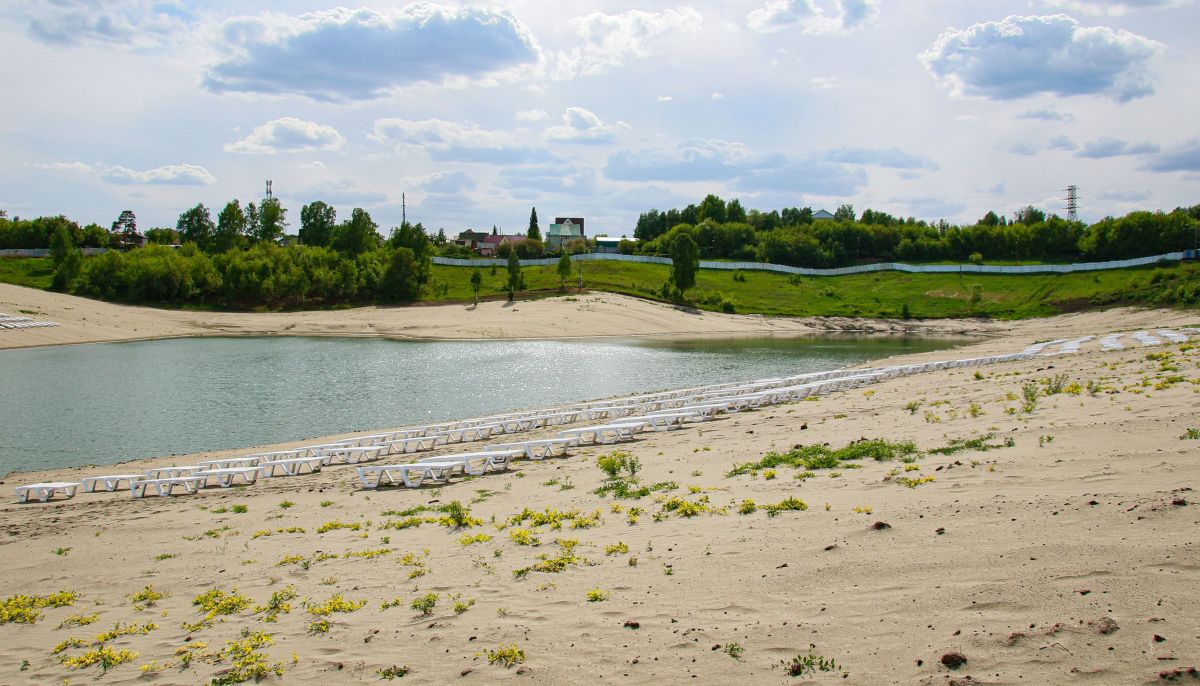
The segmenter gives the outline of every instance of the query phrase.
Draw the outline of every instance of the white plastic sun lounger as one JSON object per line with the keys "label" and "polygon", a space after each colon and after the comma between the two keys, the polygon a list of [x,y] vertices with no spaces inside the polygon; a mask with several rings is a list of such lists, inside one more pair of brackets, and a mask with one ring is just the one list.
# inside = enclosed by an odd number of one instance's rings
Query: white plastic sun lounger
{"label": "white plastic sun lounger", "polygon": [[1048,353],[1051,354],[1075,354],[1079,353],[1081,344],[1092,340],[1095,336],[1086,336],[1067,341],[1062,344],[1057,353]]}
{"label": "white plastic sun lounger", "polygon": [[148,480],[168,478],[176,478],[189,475],[193,472],[203,469],[203,467],[195,465],[186,465],[184,466],[178,466],[156,467],[145,470],[142,480]]}
{"label": "white plastic sun lounger", "polygon": [[257,466],[260,461],[259,456],[248,456],[244,457],[217,459],[198,461],[197,465],[206,470],[236,468],[247,468]]}
{"label": "white plastic sun lounger", "polygon": [[239,467],[215,468],[194,472],[189,476],[202,478],[201,487],[207,487],[210,478],[215,478],[218,485],[223,488],[229,488],[234,484],[237,478],[241,477],[244,483],[248,485],[256,483],[261,471],[260,467]]}
{"label": "white plastic sun lounger", "polygon": [[411,464],[375,465],[356,468],[361,483],[364,488],[373,489],[383,485],[395,485],[398,481],[408,488],[418,488],[427,480],[440,482],[448,481],[452,467],[439,464]]}
{"label": "white plastic sun lounger", "polygon": [[196,494],[204,485],[207,477],[191,476],[182,477],[155,478],[131,481],[130,491],[133,498],[141,498],[146,496],[150,487],[154,488],[156,495],[162,497],[172,495],[176,486],[183,486],[185,494]]}
{"label": "white plastic sun lounger", "polygon": [[366,461],[377,459],[388,452],[390,446],[384,445],[374,445],[365,447],[359,446],[348,446],[329,449],[325,455],[331,459],[338,459],[345,464],[355,464]]}
{"label": "white plastic sun lounger", "polygon": [[296,476],[304,472],[306,468],[309,473],[314,473],[321,470],[322,465],[327,464],[325,457],[305,457],[277,460],[272,460],[261,462],[258,468],[263,477],[275,477],[277,468],[282,469],[284,476]]}
{"label": "white plastic sun lounger", "polygon": [[414,463],[423,465],[430,464],[453,466],[462,470],[465,474],[479,476],[491,471],[502,471],[507,470],[511,459],[524,454],[524,450],[518,449],[495,449],[476,452],[446,455],[426,458]]}
{"label": "white plastic sun lounger", "polygon": [[1172,343],[1183,343],[1188,340],[1188,336],[1168,329],[1160,329],[1155,332]]}
{"label": "white plastic sun lounger", "polygon": [[1099,341],[1100,346],[1105,350],[1120,350],[1125,348],[1126,346],[1118,340],[1123,336],[1119,333],[1115,333],[1106,336]]}
{"label": "white plastic sun lounger", "polygon": [[451,428],[439,433],[445,436],[444,443],[459,443],[463,442],[483,440],[495,434],[505,433],[507,429],[507,425],[500,423],[492,423],[465,427]]}
{"label": "white plastic sun lounger", "polygon": [[87,477],[82,479],[82,483],[83,491],[88,493],[95,492],[98,486],[102,486],[105,491],[111,492],[119,489],[121,482],[125,482],[126,487],[130,488],[133,481],[145,479],[145,474],[140,473],[138,474],[122,474]]}
{"label": "white plastic sun lounger", "polygon": [[557,438],[555,439],[542,439],[490,445],[486,448],[499,450],[512,449],[522,450],[528,459],[535,460],[541,460],[547,457],[568,455],[567,448],[578,445],[578,438]]}
{"label": "white plastic sun lounger", "polygon": [[79,482],[45,482],[16,487],[15,491],[20,503],[27,503],[31,495],[43,503],[49,501],[57,492],[69,499],[74,497],[77,489],[83,484]]}
{"label": "white plastic sun lounger", "polygon": [[1150,346],[1159,345],[1163,342],[1156,337],[1152,336],[1146,331],[1138,331],[1131,334],[1132,337],[1144,346]]}
{"label": "white plastic sun lounger", "polygon": [[641,428],[642,424],[629,424],[624,423],[575,428],[559,431],[558,436],[564,438],[576,438],[581,443],[608,444],[633,440],[634,434]]}

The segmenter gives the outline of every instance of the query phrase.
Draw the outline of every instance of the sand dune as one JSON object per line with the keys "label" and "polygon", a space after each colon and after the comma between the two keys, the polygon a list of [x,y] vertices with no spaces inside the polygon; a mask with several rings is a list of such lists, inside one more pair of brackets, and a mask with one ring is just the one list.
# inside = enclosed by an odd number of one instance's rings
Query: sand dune
{"label": "sand dune", "polygon": [[[0,683],[204,683],[229,674],[243,631],[267,633],[273,643],[254,650],[285,673],[280,683],[381,683],[380,669],[406,667],[402,683],[550,683],[1153,684],[1169,671],[1200,667],[1200,552],[1197,548],[1200,441],[1180,438],[1199,425],[1200,349],[1176,346],[1071,355],[910,376],[841,394],[732,416],[620,446],[642,462],[641,483],[675,482],[678,486],[644,498],[620,500],[592,493],[604,480],[595,458],[613,448],[581,448],[570,457],[517,463],[511,471],[431,489],[359,491],[350,467],[193,496],[133,501],[127,494],[89,495],[43,505],[0,504],[0,597],[77,592],[71,606],[44,608],[35,624],[0,624]],[[992,326],[998,334],[966,349],[924,355],[928,359],[1015,351],[1036,340],[1197,321],[1189,314],[1124,310]],[[861,438],[916,442],[923,454],[912,463],[863,461],[858,469],[793,470],[728,477],[730,466],[800,445],[842,446]],[[86,654],[116,624],[156,629],[106,640],[105,646],[139,654],[101,676],[99,667],[70,669],[59,658]],[[431,522],[400,528],[409,517],[438,518],[442,513],[402,511],[463,502],[482,524],[457,530]],[[213,588],[247,597],[249,603],[202,626],[206,611],[193,601]],[[525,509],[577,513],[560,526],[503,525]],[[664,510],[665,497],[706,504],[710,511],[686,518]],[[270,597],[290,587],[297,595],[272,623],[263,620]],[[508,668],[488,662],[486,653],[515,644],[525,660]],[[982,437],[991,449],[933,454],[953,440]],[[3,486],[45,478],[75,478],[94,469],[8,476]],[[780,664],[811,653],[814,671],[793,679]],[[366,604],[354,611],[317,615],[334,595]],[[762,505],[800,498],[808,509],[769,516]],[[561,559],[563,571],[513,574],[540,561],[538,556]],[[148,586],[166,595],[150,606],[130,599]],[[429,616],[409,608],[414,598],[438,596]],[[1062,374],[1065,391],[1047,396],[1042,381]],[[1033,407],[1022,410],[1027,383],[1043,388]],[[511,536],[515,528],[526,529],[541,545],[519,545]],[[955,671],[940,663],[952,651],[967,658]],[[97,618],[87,626],[62,626],[72,615]],[[73,637],[82,644],[52,655],[56,645]],[[756,501],[757,512],[738,514],[746,499]],[[934,477],[910,489],[899,479]],[[463,538],[482,534],[492,539],[464,545]]]}

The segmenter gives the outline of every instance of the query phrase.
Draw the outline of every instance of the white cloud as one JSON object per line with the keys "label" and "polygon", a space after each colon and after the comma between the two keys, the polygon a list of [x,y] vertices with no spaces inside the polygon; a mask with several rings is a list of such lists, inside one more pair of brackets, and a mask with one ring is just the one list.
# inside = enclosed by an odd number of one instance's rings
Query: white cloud
{"label": "white cloud", "polygon": [[224,149],[228,152],[242,153],[269,154],[326,150],[338,150],[347,142],[335,128],[292,117],[283,117],[258,126],[244,139],[225,145]]}
{"label": "white cloud", "polygon": [[1016,155],[1027,156],[1035,156],[1039,151],[1039,146],[1031,141],[1024,140],[1012,143],[1008,148],[1008,152]]}
{"label": "white cloud", "polygon": [[362,189],[357,186],[355,182],[347,179],[341,179],[315,184],[303,190],[301,194],[306,203],[315,200],[319,200],[336,205],[346,205],[366,208],[379,206],[386,202],[388,198],[387,194],[381,192]]}
{"label": "white cloud", "polygon": [[437,119],[414,121],[397,118],[376,119],[371,139],[399,149],[420,149],[435,160],[505,164],[551,161],[555,158],[546,150],[524,144],[512,134],[501,131],[483,129],[474,124],[454,122]]}
{"label": "white cloud", "polygon": [[835,0],[836,14],[829,14],[817,6],[814,0],[771,0],[764,5],[750,12],[747,18],[747,25],[754,31],[766,34],[797,26],[801,27],[804,33],[815,34],[842,33],[866,26],[877,19],[879,10],[879,0]]}
{"label": "white cloud", "polygon": [[810,84],[817,90],[830,90],[837,87],[838,78],[835,76],[817,76],[810,79]]}
{"label": "white cloud", "polygon": [[1192,0],[1045,0],[1049,6],[1066,8],[1088,14],[1106,14],[1114,16],[1119,16],[1132,11],[1151,9],[1164,9],[1180,7],[1191,3]]}
{"label": "white cloud", "polygon": [[795,160],[779,168],[754,171],[734,181],[734,188],[748,192],[770,191],[781,194],[793,194],[797,197],[804,194],[821,196],[848,197],[858,194],[868,183],[867,175],[862,169],[813,157]]}
{"label": "white cloud", "polygon": [[92,167],[84,162],[78,161],[72,162],[36,163],[33,166],[38,169],[50,171],[92,172]]}
{"label": "white cloud", "polygon": [[192,23],[192,16],[180,0],[19,0],[6,10],[20,17],[25,23],[29,35],[42,42],[58,45],[75,45],[98,43],[135,48],[156,47],[164,44],[169,37]]}
{"label": "white cloud", "polygon": [[1150,171],[1162,173],[1175,172],[1200,172],[1200,139],[1194,139],[1155,156],[1144,168]]}
{"label": "white cloud", "polygon": [[1159,146],[1147,142],[1139,143],[1129,143],[1119,139],[1108,137],[1104,137],[1085,143],[1076,156],[1081,158],[1100,159],[1123,156],[1142,155],[1159,152]]}
{"label": "white cloud", "polygon": [[1059,135],[1049,140],[1046,146],[1048,149],[1069,151],[1075,151],[1078,147],[1070,138],[1064,135]]}
{"label": "white cloud", "polygon": [[436,173],[422,179],[415,185],[416,189],[430,193],[445,195],[453,195],[473,190],[477,187],[476,182],[464,172],[459,171]]}
{"label": "white cloud", "polygon": [[619,128],[628,128],[622,124],[612,125],[603,122],[597,115],[586,109],[578,107],[569,107],[564,114],[562,125],[547,129],[546,136],[549,141],[564,143],[599,144],[612,143],[616,141],[616,133]]}
{"label": "white cloud", "polygon": [[673,96],[665,95],[658,95],[656,99],[658,103],[659,102],[670,102],[673,100]]}
{"label": "white cloud", "polygon": [[508,12],[482,9],[457,9],[417,2],[395,11],[352,10],[340,8],[292,17],[274,14],[232,19],[224,24],[225,50],[234,50],[232,57],[209,68],[202,83],[210,91],[220,93],[298,94],[320,101],[348,101],[380,98],[393,89],[419,83],[443,83],[456,79],[480,79],[509,68],[537,63],[541,53],[531,33]]}
{"label": "white cloud", "polygon": [[605,173],[611,179],[633,181],[659,180],[666,181],[696,181],[725,179],[740,176],[756,170],[782,166],[786,160],[781,155],[756,151],[744,144],[716,139],[688,138],[671,145],[644,149],[639,151],[619,151],[608,158]]}
{"label": "white cloud", "polygon": [[654,54],[655,45],[671,35],[693,37],[699,34],[703,21],[702,15],[693,8],[685,6],[660,12],[632,10],[618,14],[596,12],[574,19],[571,23],[584,45],[556,54],[553,74],[556,78],[565,79],[599,74],[624,63],[629,58],[647,58]]}
{"label": "white cloud", "polygon": [[927,157],[910,154],[897,148],[881,149],[873,149],[845,147],[827,152],[823,157],[830,161],[851,164],[876,166],[895,169],[914,170],[935,170],[939,167],[934,161]]}
{"label": "white cloud", "polygon": [[1126,31],[1102,27],[1084,27],[1066,15],[1048,16],[1011,16],[999,22],[978,23],[963,30],[950,29],[940,35],[935,44],[918,56],[930,74],[956,96],[977,97],[995,100],[1011,100],[1045,93],[1062,96],[1081,95],[1103,95],[1122,102],[1154,93],[1148,73],[1148,62],[1165,48],[1161,43]]}
{"label": "white cloud", "polygon": [[1055,110],[1047,109],[1039,109],[1037,110],[1030,110],[1016,115],[1016,119],[1060,122],[1068,122],[1073,119],[1073,115],[1061,113]]}
{"label": "white cloud", "polygon": [[589,167],[580,168],[569,164],[556,164],[508,168],[502,169],[499,173],[497,182],[500,187],[508,191],[514,198],[534,200],[548,193],[571,195],[589,195],[595,190],[596,171]]}
{"label": "white cloud", "polygon": [[110,183],[121,185],[206,185],[216,183],[216,178],[202,166],[190,164],[172,164],[144,171],[133,170],[119,165],[105,168],[100,175],[102,179]]}
{"label": "white cloud", "polygon": [[515,112],[515,118],[517,121],[536,122],[544,120],[549,116],[543,109],[531,109],[529,110],[523,110]]}
{"label": "white cloud", "polygon": [[722,93],[714,91],[711,96],[711,99],[715,101],[715,100],[719,100],[724,98],[725,97]]}
{"label": "white cloud", "polygon": [[1106,190],[1099,193],[1098,198],[1105,200],[1110,200],[1127,203],[1143,203],[1151,198],[1152,194],[1147,191],[1140,191]]}

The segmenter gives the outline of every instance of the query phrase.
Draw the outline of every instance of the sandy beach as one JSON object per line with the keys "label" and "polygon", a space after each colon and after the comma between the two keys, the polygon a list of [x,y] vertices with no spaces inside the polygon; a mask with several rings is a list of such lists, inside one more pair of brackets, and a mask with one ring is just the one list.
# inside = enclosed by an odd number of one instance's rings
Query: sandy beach
{"label": "sandy beach", "polygon": [[[1093,343],[1078,354],[913,375],[807,401],[730,415],[616,446],[578,447],[568,457],[516,462],[510,471],[419,489],[362,490],[350,465],[191,496],[134,500],[125,492],[18,506],[11,495],[16,484],[105,473],[102,467],[6,476],[0,515],[0,598],[69,593],[70,605],[41,607],[37,621],[0,623],[0,683],[196,684],[231,678],[257,663],[282,673],[266,683],[475,683],[543,683],[1151,684],[1195,681],[1200,662],[1199,440],[1185,437],[1200,426],[1200,348],[1177,344],[1103,352]],[[1198,323],[1188,312],[1121,309],[1021,322],[888,322],[775,320],[691,312],[607,294],[465,308],[456,306],[271,314],[190,313],[124,307],[0,285],[0,311],[32,310],[61,327],[0,335],[0,347],[191,335],[313,334],[443,338],[785,333],[847,328],[979,334],[976,345],[887,362],[960,358],[1019,351],[1034,341]],[[730,476],[731,467],[799,446],[843,447],[862,438],[915,443],[912,462],[863,460],[834,469],[777,468]],[[606,482],[596,458],[620,450],[641,461],[640,484],[675,483],[635,500],[593,493]],[[102,646],[130,659],[109,669],[67,664]],[[438,508],[456,501],[469,508],[469,526],[443,526]],[[497,651],[513,645],[524,659],[506,667]],[[765,511],[790,497],[804,502],[805,510]],[[171,459],[180,465],[252,449]],[[985,439],[957,452],[930,452],[979,437]],[[966,660],[952,669],[942,659],[955,652]],[[425,615],[411,605],[432,593]],[[167,462],[153,459],[112,472]],[[700,511],[682,517],[679,502]]]}
{"label": "sandy beach", "polygon": [[458,304],[405,307],[368,307],[338,310],[258,313],[197,312],[120,305],[0,283],[0,312],[56,322],[59,326],[7,332],[0,337],[0,349],[36,346],[196,336],[267,336],[271,335],[362,336],[403,339],[573,338],[578,337],[801,334],[827,331],[906,332],[929,334],[982,335],[1004,330],[1003,326],[983,320],[894,321],[838,318],[797,319],[731,315],[680,308],[667,304],[610,293],[593,293],[510,303],[495,300],[481,302],[478,307]]}

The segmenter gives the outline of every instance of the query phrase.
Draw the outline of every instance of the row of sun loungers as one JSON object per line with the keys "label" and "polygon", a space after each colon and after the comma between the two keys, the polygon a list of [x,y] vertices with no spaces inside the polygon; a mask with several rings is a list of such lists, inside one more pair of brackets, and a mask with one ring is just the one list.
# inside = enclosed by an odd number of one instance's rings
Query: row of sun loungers
{"label": "row of sun loungers", "polygon": [[56,326],[59,325],[55,322],[49,321],[36,321],[29,317],[11,315],[0,313],[0,330],[9,329],[25,329]]}
{"label": "row of sun loungers", "polygon": [[[291,449],[202,461],[192,465],[153,468],[141,473],[92,476],[77,482],[49,482],[16,487],[19,502],[35,498],[43,503],[58,494],[71,498],[80,487],[85,492],[129,490],[136,499],[151,494],[165,496],[178,492],[194,494],[205,488],[255,484],[259,478],[290,477],[316,472],[335,463],[355,465],[362,488],[373,489],[385,485],[420,486],[430,482],[445,482],[456,476],[479,476],[508,469],[510,461],[523,457],[534,461],[565,454],[578,445],[607,445],[634,440],[641,431],[674,431],[688,424],[711,421],[721,414],[731,414],[852,388],[917,373],[1027,359],[1034,356],[1079,353],[1081,345],[1096,338],[1087,336],[1071,340],[1063,339],[1031,345],[1020,353],[867,369],[818,372],[739,383],[727,383],[580,403],[548,410],[535,410],[395,430]],[[478,450],[420,458],[413,462],[378,464],[390,457],[430,451],[450,444],[489,442],[499,436],[572,423],[605,419],[605,423],[560,429],[553,438],[487,444]],[[1200,329],[1179,329],[1184,333],[1163,329],[1155,331],[1161,338],[1140,330],[1129,335],[1142,345],[1183,342],[1200,333]],[[1110,334],[1100,339],[1102,349],[1121,349],[1120,334]]]}

